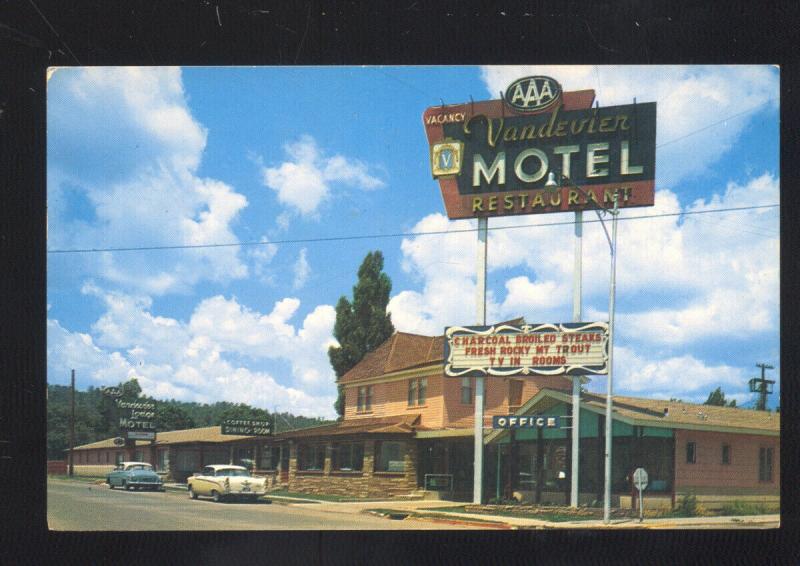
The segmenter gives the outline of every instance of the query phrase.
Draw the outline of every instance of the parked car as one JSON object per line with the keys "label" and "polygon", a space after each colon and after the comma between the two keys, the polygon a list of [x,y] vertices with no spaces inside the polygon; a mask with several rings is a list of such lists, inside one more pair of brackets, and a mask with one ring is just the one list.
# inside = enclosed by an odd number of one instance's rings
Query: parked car
{"label": "parked car", "polygon": [[146,489],[164,491],[163,483],[151,464],[144,462],[122,462],[113,469],[107,476],[107,482],[110,488],[113,489],[118,486],[127,490],[138,489]]}
{"label": "parked car", "polygon": [[216,503],[231,498],[245,498],[252,502],[266,493],[266,478],[254,478],[245,467],[232,465],[211,465],[203,468],[201,472],[188,478],[188,491],[191,498],[196,499],[200,496],[211,496]]}

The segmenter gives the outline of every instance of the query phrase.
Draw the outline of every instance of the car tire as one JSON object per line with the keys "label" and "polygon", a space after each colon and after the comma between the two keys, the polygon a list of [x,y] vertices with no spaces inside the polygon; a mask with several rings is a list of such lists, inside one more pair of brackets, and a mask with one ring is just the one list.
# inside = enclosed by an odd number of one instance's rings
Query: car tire
{"label": "car tire", "polygon": [[195,501],[198,497],[196,493],[194,491],[190,485],[188,489],[189,496],[191,499],[195,499]]}
{"label": "car tire", "polygon": [[114,486],[110,479],[107,479],[107,482],[109,486],[109,489],[114,489]]}
{"label": "car tire", "polygon": [[214,490],[211,493],[213,501],[218,503],[222,501],[222,498],[218,491]]}

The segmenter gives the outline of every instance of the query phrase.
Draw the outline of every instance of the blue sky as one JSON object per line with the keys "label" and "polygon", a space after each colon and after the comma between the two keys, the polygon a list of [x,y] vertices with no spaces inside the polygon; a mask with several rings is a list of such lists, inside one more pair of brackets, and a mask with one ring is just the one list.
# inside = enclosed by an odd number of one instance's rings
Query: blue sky
{"label": "blue sky", "polygon": [[[421,115],[427,106],[493,98],[516,78],[539,73],[555,77],[568,90],[594,88],[600,105],[656,101],[658,110],[655,207],[623,211],[621,218],[664,213],[672,216],[619,222],[615,393],[702,401],[717,386],[741,404],[754,400],[746,385],[760,361],[777,366],[768,376],[779,381],[779,209],[775,207],[723,213],[673,215],[721,208],[775,205],[779,200],[779,71],[770,66],[498,67],[73,68],[56,70],[48,81],[48,250],[265,242],[261,245],[187,249],[48,254],[48,383],[64,384],[75,367],[79,388],[117,383],[135,376],[151,396],[208,402],[227,400],[310,415],[333,417],[334,377],[327,360],[337,298],[351,293],[358,265],[369,250],[382,249],[393,289],[389,307],[397,330],[434,335],[450,324],[474,324],[475,233],[320,241],[312,239],[464,229],[475,222],[447,220],[437,184],[431,177]],[[573,219],[568,213],[493,219],[489,227],[525,226],[489,234],[489,320],[524,317],[533,323],[571,320],[572,227],[538,225]],[[606,240],[598,224],[586,224],[584,248],[584,320],[607,320],[609,265]],[[605,378],[594,377],[589,389],[604,391]]]}

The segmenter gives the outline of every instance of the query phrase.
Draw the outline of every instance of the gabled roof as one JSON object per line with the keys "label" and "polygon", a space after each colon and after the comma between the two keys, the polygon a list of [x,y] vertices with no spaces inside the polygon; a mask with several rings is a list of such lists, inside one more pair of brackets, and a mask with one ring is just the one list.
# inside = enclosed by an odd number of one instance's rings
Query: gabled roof
{"label": "gabled roof", "polygon": [[[362,360],[342,376],[339,383],[347,383],[372,378],[399,371],[436,363],[444,363],[444,335],[434,336],[428,336],[403,332],[395,332],[392,336],[374,350],[366,354]],[[524,324],[524,318],[519,318],[496,324],[510,324],[515,325]]]}
{"label": "gabled roof", "polygon": [[401,332],[397,332],[374,350],[366,354],[362,360],[342,376],[339,383],[346,383],[380,376],[389,373],[401,370],[443,361],[444,342],[442,336],[433,337]]}
{"label": "gabled roof", "polygon": [[[252,438],[251,436],[235,435],[221,435],[220,426],[211,426],[198,428],[173,431],[157,432],[156,437],[155,446],[166,445],[178,443],[199,442],[221,443]],[[109,438],[103,440],[75,447],[75,449],[101,449],[105,448],[114,449],[122,449],[122,447],[114,445],[114,438]],[[150,446],[152,442],[145,440],[136,440],[136,446]]]}
{"label": "gabled roof", "polygon": [[[724,407],[663,400],[613,395],[612,401],[613,418],[631,425],[678,429],[711,431],[778,436],[780,432],[780,415],[769,412],[731,407]],[[559,403],[571,404],[572,398],[569,393],[548,389],[542,389],[519,408],[516,414],[520,415],[544,412]],[[581,393],[581,408],[604,415],[606,406],[606,396],[592,393]],[[487,440],[492,440],[504,431],[492,431]]]}

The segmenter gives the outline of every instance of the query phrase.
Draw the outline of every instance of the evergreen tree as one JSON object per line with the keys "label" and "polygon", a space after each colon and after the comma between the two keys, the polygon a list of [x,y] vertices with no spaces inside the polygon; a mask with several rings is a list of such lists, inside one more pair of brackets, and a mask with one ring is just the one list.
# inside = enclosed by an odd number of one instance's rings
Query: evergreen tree
{"label": "evergreen tree", "polygon": [[[330,347],[328,353],[331,364],[338,380],[369,352],[376,348],[394,333],[394,329],[390,314],[386,312],[391,290],[391,280],[383,271],[383,254],[379,251],[368,253],[358,270],[358,280],[353,289],[353,298],[352,302],[342,295],[337,303],[334,335],[339,343],[339,347]],[[344,413],[344,391],[340,385],[337,399],[334,406],[341,420]]]}
{"label": "evergreen tree", "polygon": [[718,387],[708,395],[708,399],[703,403],[706,405],[736,407],[736,403],[735,399],[726,402],[725,395],[721,388],[722,387]]}

